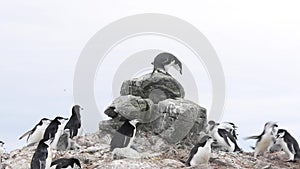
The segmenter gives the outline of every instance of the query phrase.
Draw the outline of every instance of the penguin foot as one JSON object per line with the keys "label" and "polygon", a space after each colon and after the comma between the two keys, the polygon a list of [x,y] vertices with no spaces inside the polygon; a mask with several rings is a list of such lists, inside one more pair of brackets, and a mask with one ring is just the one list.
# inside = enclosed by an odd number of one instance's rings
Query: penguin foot
{"label": "penguin foot", "polygon": [[295,163],[296,161],[297,160],[290,159],[285,161],[286,162],[290,162]]}

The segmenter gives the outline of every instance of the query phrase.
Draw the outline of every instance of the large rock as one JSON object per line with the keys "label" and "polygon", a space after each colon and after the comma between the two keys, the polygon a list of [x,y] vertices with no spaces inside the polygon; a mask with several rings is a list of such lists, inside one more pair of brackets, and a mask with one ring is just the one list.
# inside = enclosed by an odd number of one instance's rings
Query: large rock
{"label": "large rock", "polygon": [[142,130],[152,135],[159,135],[169,143],[173,144],[182,141],[186,137],[196,142],[198,141],[199,133],[203,130],[206,123],[206,109],[198,105],[191,101],[183,99],[168,99],[160,102],[156,105],[149,99],[143,99],[139,97],[135,96],[127,95],[129,96],[122,96],[115,99],[112,104],[105,112],[108,116],[113,118],[113,120],[102,122],[99,125],[99,129],[103,131],[117,130],[123,122],[124,118],[129,120],[136,119],[140,119],[143,126],[137,129]]}
{"label": "large rock", "polygon": [[141,97],[129,95],[127,96],[121,96],[115,99],[111,105],[106,109],[104,113],[110,117],[112,118],[116,118],[118,117],[128,119],[128,120],[139,119],[141,123],[148,123],[153,121],[157,119],[160,115],[156,110],[158,105],[154,105],[152,101],[149,99],[142,99]]}
{"label": "large rock", "polygon": [[155,104],[159,102],[160,101],[165,100],[169,98],[184,98],[185,94],[184,90],[180,83],[175,79],[171,76],[166,75],[161,73],[154,73],[152,77],[151,74],[147,74],[140,77],[125,81],[122,85],[120,94],[123,96],[126,95],[130,95],[139,96],[143,98],[148,98],[152,100]]}
{"label": "large rock", "polygon": [[160,135],[170,143],[174,144],[182,140],[186,137],[188,137],[192,140],[197,141],[200,133],[204,128],[206,123],[206,109],[198,105],[191,101],[183,99],[175,99],[177,100],[170,99],[164,100],[166,101],[159,102],[158,107],[159,112],[163,115],[157,120],[158,124],[156,127],[156,132],[160,133]]}

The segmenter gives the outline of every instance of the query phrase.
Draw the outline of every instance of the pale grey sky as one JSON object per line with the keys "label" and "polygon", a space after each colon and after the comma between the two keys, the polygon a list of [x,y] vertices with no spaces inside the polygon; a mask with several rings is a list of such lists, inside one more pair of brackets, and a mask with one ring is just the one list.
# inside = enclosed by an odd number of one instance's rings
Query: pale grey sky
{"label": "pale grey sky", "polygon": [[[279,126],[288,129],[296,138],[300,140],[299,123],[300,78],[299,74],[300,48],[300,14],[298,1],[278,1],[274,0],[262,1],[242,1],[238,0],[220,1],[176,1],[172,0],[158,1],[137,0],[127,1],[121,0],[101,1],[90,1],[86,3],[78,1],[7,1],[0,1],[0,76],[1,80],[0,87],[1,114],[0,123],[0,139],[5,141],[9,150],[22,147],[25,141],[18,141],[17,138],[36,123],[42,117],[52,118],[57,115],[69,116],[71,107],[73,103],[72,90],[74,70],[81,51],[86,43],[96,32],[109,23],[126,16],[143,13],[160,13],[172,15],[185,20],[198,28],[208,39],[215,49],[223,66],[226,80],[227,97],[223,120],[236,122],[239,127],[239,132],[241,137],[260,133],[266,121],[278,121]],[[210,91],[206,92],[204,98],[210,99]],[[241,140],[240,144],[245,147],[250,144]],[[205,101],[200,105],[208,106],[211,102]],[[204,76],[204,84],[208,83]]]}

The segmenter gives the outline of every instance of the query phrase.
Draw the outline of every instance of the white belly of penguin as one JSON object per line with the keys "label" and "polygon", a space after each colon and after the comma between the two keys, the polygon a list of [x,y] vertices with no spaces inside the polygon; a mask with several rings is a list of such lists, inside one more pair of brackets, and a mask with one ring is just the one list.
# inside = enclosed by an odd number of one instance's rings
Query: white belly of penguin
{"label": "white belly of penguin", "polygon": [[289,160],[294,160],[294,155],[289,149],[286,143],[282,140],[278,141],[278,142],[281,146],[284,152],[289,156]]}
{"label": "white belly of penguin", "polygon": [[209,147],[199,147],[197,152],[194,156],[190,162],[191,167],[192,166],[196,166],[200,164],[207,163],[208,163],[209,160],[211,155],[211,148]]}
{"label": "white belly of penguin", "polygon": [[37,126],[36,130],[29,136],[27,143],[27,145],[38,142],[43,139],[44,133],[45,131],[47,126],[45,125],[41,125],[43,126]]}
{"label": "white belly of penguin", "polygon": [[272,141],[272,136],[270,135],[264,135],[260,141],[261,142],[257,142],[256,149],[255,147],[256,151],[262,152],[262,153],[268,150],[268,148],[269,148]]}
{"label": "white belly of penguin", "polygon": [[50,169],[50,168],[52,161],[52,151],[50,146],[47,148],[48,154],[46,161],[46,165],[45,169]]}
{"label": "white belly of penguin", "polygon": [[215,136],[213,137],[217,140],[217,144],[218,144],[223,147],[227,149],[227,151],[232,152],[233,152],[235,148],[235,144],[228,138],[227,137],[229,145],[227,144],[223,137],[221,137],[216,131],[213,136]]}

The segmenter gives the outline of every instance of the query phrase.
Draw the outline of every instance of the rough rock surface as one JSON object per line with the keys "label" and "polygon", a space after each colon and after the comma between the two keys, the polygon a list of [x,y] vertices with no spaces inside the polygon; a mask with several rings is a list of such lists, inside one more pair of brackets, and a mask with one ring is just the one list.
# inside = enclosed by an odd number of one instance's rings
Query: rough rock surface
{"label": "rough rock surface", "polygon": [[144,99],[138,96],[126,95],[128,96],[121,96],[115,99],[111,105],[106,109],[104,113],[110,117],[113,118],[124,118],[129,120],[138,119],[143,123],[148,123],[153,121],[159,117],[160,116],[157,112],[156,110],[157,106],[153,104],[153,102],[149,99]]}
{"label": "rough rock surface", "polygon": [[144,75],[138,78],[137,78],[123,82],[120,93],[122,96],[126,95],[130,95],[139,96],[143,98],[148,98],[152,100],[155,104],[159,102],[160,101],[165,100],[169,98],[184,98],[185,93],[184,89],[180,83],[175,79],[171,76],[166,75],[161,73],[154,73],[153,75],[149,74]]}
{"label": "rough rock surface", "polygon": [[[143,152],[145,155],[151,148],[154,154],[152,157],[150,152],[141,159],[129,159],[127,158],[113,159],[112,154],[109,150],[109,136],[103,132],[99,132],[94,134],[90,134],[83,137],[76,138],[75,140],[79,148],[75,150],[71,150],[61,153],[55,152],[53,156],[54,159],[65,157],[69,158],[74,157],[79,159],[83,169],[111,169],[115,168],[136,169],[157,169],[161,168],[166,169],[187,168],[178,160],[186,160],[186,159],[192,146],[187,146],[180,144],[172,146],[165,143],[156,136],[148,137],[144,132],[143,137],[138,138],[135,142],[143,142],[143,144],[134,144],[135,146],[142,145],[138,147],[132,147],[139,149],[136,151]],[[237,153],[213,152],[212,157],[209,164],[205,164],[195,167],[188,167],[190,168],[213,169],[229,169],[234,168],[243,169],[247,168],[252,169],[296,169],[300,168],[300,163],[298,162],[294,163],[286,162],[287,158],[283,152],[280,152],[269,154],[265,157],[259,156],[257,160],[253,158],[253,153]],[[13,151],[8,154],[4,154],[2,163],[2,167],[6,169],[29,169],[31,159],[36,147],[36,146],[27,147]],[[155,145],[155,147],[149,148],[151,145]]]}
{"label": "rough rock surface", "polygon": [[158,134],[163,138],[169,143],[173,144],[181,141],[185,138],[196,141],[192,143],[194,143],[198,141],[200,131],[204,129],[206,122],[206,109],[190,101],[183,99],[169,99],[162,101],[157,104],[153,104],[151,100],[147,99],[143,99],[139,97],[135,96],[127,95],[129,96],[122,96],[114,100],[112,104],[105,112],[108,116],[113,118],[113,120],[100,122],[99,127],[100,130],[105,130],[107,131],[112,129],[114,130],[118,129],[122,123],[122,118],[130,120],[135,119],[139,119],[143,124],[143,128],[140,129],[148,132],[153,135]]}
{"label": "rough rock surface", "polygon": [[199,133],[204,129],[206,122],[206,109],[188,100],[180,99],[168,99],[163,101],[159,102],[158,107],[158,111],[163,115],[157,120],[156,132],[158,133],[165,139],[170,143],[174,144],[182,140],[188,135],[190,140],[195,140],[199,137]]}

